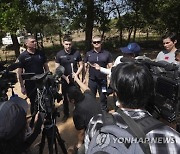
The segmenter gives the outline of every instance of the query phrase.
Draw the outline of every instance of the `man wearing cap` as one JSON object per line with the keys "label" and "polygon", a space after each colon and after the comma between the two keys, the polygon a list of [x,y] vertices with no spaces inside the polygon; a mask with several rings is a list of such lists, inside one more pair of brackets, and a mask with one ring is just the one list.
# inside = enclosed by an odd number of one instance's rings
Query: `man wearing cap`
{"label": "man wearing cap", "polygon": [[139,56],[139,54],[141,50],[140,46],[136,43],[129,43],[127,47],[124,47],[120,48],[121,51],[123,55],[122,56],[118,56],[115,61],[114,64],[114,66],[117,66],[120,62],[121,64],[121,58],[123,57],[134,58],[138,56]]}
{"label": "man wearing cap", "polygon": [[[140,46],[136,43],[129,43],[127,47],[124,47],[120,48],[120,49],[123,54],[122,56],[118,56],[115,61],[113,67],[117,66],[120,62],[121,64],[121,58],[125,57],[130,58],[135,58],[135,60],[137,56],[138,57],[141,50]],[[97,64],[92,65],[94,66],[96,70],[98,70],[103,73],[108,75],[110,78],[111,74],[111,69],[106,69],[108,68],[101,67]]]}
{"label": "man wearing cap", "polygon": [[89,77],[88,86],[94,95],[95,98],[96,96],[97,90],[98,92],[100,97],[101,109],[107,111],[107,98],[106,94],[107,90],[107,75],[100,72],[96,70],[93,66],[96,62],[99,66],[103,67],[108,68],[106,67],[111,68],[112,66],[112,61],[113,63],[112,55],[107,51],[103,49],[102,48],[102,41],[101,37],[97,35],[92,38],[92,42],[93,48],[90,52],[89,50],[86,55],[84,60],[85,64],[85,72],[86,72],[88,64],[89,64]]}

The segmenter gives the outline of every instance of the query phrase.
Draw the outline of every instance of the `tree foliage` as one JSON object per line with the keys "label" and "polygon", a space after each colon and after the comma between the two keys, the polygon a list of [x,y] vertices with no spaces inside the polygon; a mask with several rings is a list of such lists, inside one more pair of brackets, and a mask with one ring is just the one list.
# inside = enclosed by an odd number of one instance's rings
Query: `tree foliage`
{"label": "tree foliage", "polygon": [[73,33],[73,31],[83,30],[85,33],[85,41],[86,51],[91,48],[91,40],[93,33],[94,28],[98,29],[102,37],[108,32],[111,31],[112,22],[119,32],[120,42],[122,42],[123,36],[123,32],[128,32],[128,39],[130,42],[131,35],[134,34],[133,39],[135,40],[137,30],[143,31],[154,30],[160,34],[166,31],[174,31],[179,34],[180,32],[180,1],[178,0],[72,0],[5,0],[1,0],[0,5],[0,25],[1,31],[10,32],[14,35],[17,29],[25,28],[28,32],[35,33],[40,32],[46,35],[50,35],[59,34],[61,40],[62,35],[67,34]]}

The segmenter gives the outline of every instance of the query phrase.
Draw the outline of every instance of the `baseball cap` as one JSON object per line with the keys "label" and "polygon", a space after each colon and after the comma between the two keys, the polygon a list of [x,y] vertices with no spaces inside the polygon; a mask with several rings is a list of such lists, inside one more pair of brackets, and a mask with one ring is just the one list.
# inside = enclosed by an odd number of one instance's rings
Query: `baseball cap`
{"label": "baseball cap", "polygon": [[140,46],[136,43],[129,43],[127,47],[123,47],[119,49],[124,53],[139,53],[141,49],[140,50]]}
{"label": "baseball cap", "polygon": [[16,135],[19,132],[23,130],[24,127],[25,129],[26,123],[26,115],[25,111],[21,105],[9,100],[5,102],[0,102],[0,139],[4,139],[6,140],[10,139]]}

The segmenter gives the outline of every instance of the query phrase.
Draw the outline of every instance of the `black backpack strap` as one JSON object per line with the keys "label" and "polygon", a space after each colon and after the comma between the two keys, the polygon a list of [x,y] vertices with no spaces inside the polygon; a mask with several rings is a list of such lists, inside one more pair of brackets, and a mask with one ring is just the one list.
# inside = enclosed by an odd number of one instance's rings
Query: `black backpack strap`
{"label": "black backpack strap", "polygon": [[140,126],[143,130],[145,134],[149,133],[150,131],[162,126],[165,126],[165,124],[160,121],[156,119],[151,116],[147,116],[141,119],[136,121]]}
{"label": "black backpack strap", "polygon": [[111,113],[107,113],[106,111],[102,111],[102,116],[103,126],[112,125],[116,125],[116,123],[114,117]]}
{"label": "black backpack strap", "polygon": [[[134,135],[135,136],[139,139],[141,138],[145,139],[146,134],[145,133],[144,131],[138,123],[134,121],[131,117],[127,116],[122,110],[118,109],[117,111],[121,116],[122,118],[126,123],[129,127],[129,128]],[[144,143],[140,144],[140,145],[145,154],[151,154],[150,148],[148,143]],[[153,127],[154,129],[154,126]]]}

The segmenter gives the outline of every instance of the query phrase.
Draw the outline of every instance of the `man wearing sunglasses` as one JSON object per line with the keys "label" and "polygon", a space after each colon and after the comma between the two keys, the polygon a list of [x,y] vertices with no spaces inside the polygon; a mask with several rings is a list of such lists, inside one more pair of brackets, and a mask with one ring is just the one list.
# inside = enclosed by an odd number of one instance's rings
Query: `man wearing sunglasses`
{"label": "man wearing sunglasses", "polygon": [[92,44],[93,48],[90,52],[89,50],[86,55],[84,60],[85,64],[85,73],[87,70],[87,66],[89,66],[89,77],[88,86],[94,95],[95,98],[96,96],[97,90],[98,92],[100,97],[101,109],[107,111],[107,95],[106,97],[107,89],[107,75],[102,73],[94,68],[94,64],[98,64],[99,66],[107,68],[107,67],[110,68],[112,67],[112,61],[113,63],[112,55],[107,51],[103,49],[102,48],[102,40],[100,36],[97,35],[92,38]]}

